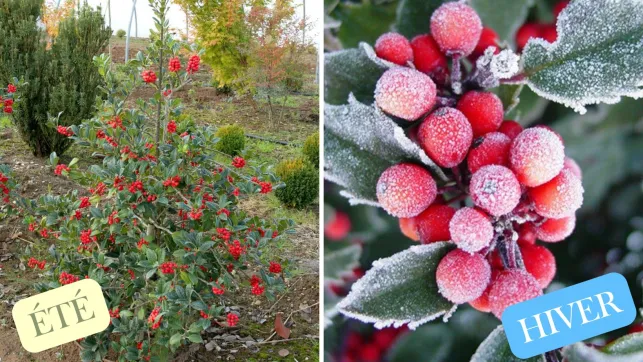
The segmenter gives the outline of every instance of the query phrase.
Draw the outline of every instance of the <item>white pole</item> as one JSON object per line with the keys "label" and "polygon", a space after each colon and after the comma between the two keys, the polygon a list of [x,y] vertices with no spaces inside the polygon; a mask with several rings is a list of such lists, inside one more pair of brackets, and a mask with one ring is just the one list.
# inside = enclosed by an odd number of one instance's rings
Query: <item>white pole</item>
{"label": "white pole", "polygon": [[126,63],[129,59],[129,44],[131,32],[131,28],[132,22],[136,9],[136,1],[138,0],[133,0],[133,5],[129,23],[128,28],[126,41],[125,50],[125,61]]}

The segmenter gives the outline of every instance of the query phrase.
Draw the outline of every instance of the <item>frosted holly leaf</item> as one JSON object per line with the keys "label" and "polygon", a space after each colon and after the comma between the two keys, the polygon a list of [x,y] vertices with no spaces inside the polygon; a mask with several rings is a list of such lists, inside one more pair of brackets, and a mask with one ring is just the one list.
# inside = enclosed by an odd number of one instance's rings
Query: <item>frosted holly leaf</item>
{"label": "frosted holly leaf", "polygon": [[640,349],[631,353],[609,353],[587,346],[584,343],[580,342],[564,347],[562,353],[563,357],[569,362],[624,362],[643,361],[643,350]]}
{"label": "frosted holly leaf", "polygon": [[410,329],[414,329],[423,324],[440,317],[448,317],[453,313],[455,305],[447,300],[439,294],[435,275],[438,264],[445,254],[453,248],[453,243],[439,242],[425,245],[417,245],[390,257],[377,260],[369,271],[353,285],[350,294],[337,305],[339,312],[347,316],[354,318],[366,323],[374,323],[376,328],[383,328],[391,325],[397,327],[407,324]]}
{"label": "frosted holly leaf", "polygon": [[523,361],[528,362],[545,362],[544,356],[540,355],[525,360],[517,358],[511,351],[503,326],[499,325],[495,330],[490,333],[487,337],[480,345],[472,357],[470,362],[519,362]]}
{"label": "frosted holly leaf", "polygon": [[372,47],[365,43],[360,43],[358,48],[344,50],[330,53],[325,56],[325,74],[324,78],[325,96],[324,98],[326,103],[338,105],[347,103],[349,94],[353,93],[356,99],[366,103],[372,103],[374,100],[374,92],[376,84],[382,74],[394,64],[381,59],[377,57]]}
{"label": "frosted holly leaf", "polygon": [[558,39],[553,45],[541,39],[531,39],[523,51],[522,60],[526,81],[530,88],[539,95],[572,108],[583,115],[586,111],[585,105],[604,102],[611,104],[619,102],[622,95],[637,98],[643,96],[643,31],[643,5],[640,0],[578,0],[570,3],[558,17],[557,26]]}
{"label": "frosted holly leaf", "polygon": [[438,178],[446,180],[444,173],[426,154],[421,148],[407,137],[403,129],[376,107],[363,104],[356,100],[351,93],[348,101],[349,105],[337,106],[326,104],[324,113],[325,139],[325,178],[346,188],[346,192],[355,203],[364,203],[377,204],[376,185],[380,175],[388,167],[406,160],[413,160],[429,167]]}
{"label": "frosted holly leaf", "polygon": [[603,348],[602,351],[608,354],[619,355],[631,354],[636,353],[643,353],[643,332],[639,332],[626,335],[610,343]]}
{"label": "frosted holly leaf", "polygon": [[469,2],[479,15],[484,25],[493,28],[501,41],[513,42],[517,31],[521,25],[525,22],[530,8],[534,2],[533,0],[470,0]]}
{"label": "frosted holly leaf", "polygon": [[356,244],[351,244],[344,247],[333,250],[324,252],[324,276],[325,280],[339,280],[344,274],[352,271],[355,267],[359,266],[358,262],[361,254],[361,247]]}

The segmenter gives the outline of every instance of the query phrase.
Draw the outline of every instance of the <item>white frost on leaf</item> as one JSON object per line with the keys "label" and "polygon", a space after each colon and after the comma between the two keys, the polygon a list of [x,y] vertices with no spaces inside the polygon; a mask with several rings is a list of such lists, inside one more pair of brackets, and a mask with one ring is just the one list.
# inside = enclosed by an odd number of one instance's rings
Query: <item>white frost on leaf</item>
{"label": "white frost on leaf", "polygon": [[351,272],[355,267],[359,266],[359,260],[362,250],[361,246],[357,244],[353,244],[351,245],[337,250],[325,252],[324,257],[324,278],[327,280],[339,280],[343,274]]}
{"label": "white frost on leaf", "polygon": [[342,196],[348,199],[349,203],[349,205],[353,206],[360,205],[364,205],[376,207],[381,207],[381,205],[377,202],[372,201],[367,199],[362,199],[356,196],[345,190],[342,190],[338,193]]}
{"label": "white frost on leaf", "polygon": [[513,52],[513,51],[509,49],[505,49],[498,54],[493,56],[491,60],[490,68],[492,73],[496,78],[501,79],[506,79],[510,78],[519,72],[520,67],[519,66],[520,57]]}
{"label": "white frost on leaf", "polygon": [[564,347],[561,354],[570,362],[626,362],[643,361],[643,352],[638,352],[618,355],[614,354],[606,354],[592,347],[586,346],[584,343],[580,342]]}
{"label": "white frost on leaf", "polygon": [[469,362],[545,362],[543,355],[541,355],[524,360],[518,358],[511,352],[503,326],[499,325],[496,329],[494,329],[480,345]]}
{"label": "white frost on leaf", "polygon": [[425,323],[453,312],[453,305],[439,294],[435,278],[435,271],[440,260],[451,248],[449,243],[443,242],[425,245],[417,245],[395,255],[375,261],[371,269],[353,285],[350,294],[337,305],[339,311],[346,316],[357,319],[366,323],[374,323],[376,328],[384,328],[390,326],[398,327],[406,324],[412,330]]}
{"label": "white frost on leaf", "polygon": [[529,87],[540,96],[565,105],[582,114],[586,112],[585,106],[591,104],[606,103],[611,104],[619,102],[622,96],[637,98],[643,97],[643,38],[643,2],[639,0],[578,0],[570,3],[559,16],[557,22],[558,39],[553,44],[537,38],[530,40],[523,52],[522,63]]}

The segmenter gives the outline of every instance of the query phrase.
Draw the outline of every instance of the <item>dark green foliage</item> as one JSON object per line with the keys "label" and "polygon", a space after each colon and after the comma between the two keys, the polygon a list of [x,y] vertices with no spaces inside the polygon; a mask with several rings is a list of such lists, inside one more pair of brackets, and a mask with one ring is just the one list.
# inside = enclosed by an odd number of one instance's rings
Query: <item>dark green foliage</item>
{"label": "dark green foliage", "polygon": [[319,183],[318,170],[302,159],[286,160],[279,164],[276,169],[276,173],[286,185],[284,188],[280,188],[275,191],[275,195],[285,206],[300,209],[304,208],[313,202],[318,197]]}
{"label": "dark green foliage", "polygon": [[315,168],[319,168],[319,132],[315,132],[315,133],[307,137],[303,145],[302,152],[305,157]]}
{"label": "dark green foliage", "polygon": [[221,139],[216,145],[216,149],[221,152],[234,156],[238,155],[245,147],[245,134],[243,128],[239,126],[235,125],[227,125],[229,126],[224,126],[218,129],[215,136]]}
{"label": "dark green foliage", "polygon": [[60,115],[59,124],[67,126],[77,124],[92,116],[97,95],[102,84],[102,80],[92,61],[93,57],[101,53],[107,44],[112,31],[106,27],[100,9],[94,10],[87,6],[80,9],[78,14],[68,17],[60,23],[58,36],[49,43],[44,30],[39,28],[36,22],[43,4],[42,0],[1,0],[0,5],[0,84],[8,84],[14,77],[24,79],[25,84],[18,91],[21,100],[14,109],[13,119],[23,139],[30,146],[35,156],[46,156],[55,151],[60,155],[71,145],[71,141],[57,133],[55,129],[48,124],[48,117]]}
{"label": "dark green foliage", "polygon": [[118,39],[123,39],[126,35],[126,31],[122,29],[119,29],[116,33],[116,37],[120,38]]}
{"label": "dark green foliage", "polygon": [[304,74],[301,72],[291,72],[284,80],[284,85],[288,91],[293,92],[299,92],[303,89],[304,81]]}

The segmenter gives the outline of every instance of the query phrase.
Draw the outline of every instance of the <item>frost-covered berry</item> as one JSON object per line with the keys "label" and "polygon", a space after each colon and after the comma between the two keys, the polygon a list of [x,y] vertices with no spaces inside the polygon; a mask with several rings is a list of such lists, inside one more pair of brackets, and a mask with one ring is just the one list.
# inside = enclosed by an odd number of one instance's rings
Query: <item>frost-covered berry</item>
{"label": "frost-covered berry", "polygon": [[450,168],[460,164],[464,159],[471,144],[473,135],[471,126],[467,119],[461,112],[454,108],[446,107],[442,107],[433,112],[423,121],[418,130],[418,140],[421,146],[428,155],[439,165],[443,167]]}
{"label": "frost-covered berry", "polygon": [[497,132],[491,132],[474,140],[468,155],[467,158],[467,164],[470,172],[474,173],[482,167],[488,165],[499,165],[506,166],[509,162],[509,152],[511,144],[511,139],[503,133]]}
{"label": "frost-covered berry", "polygon": [[510,164],[520,183],[529,187],[533,187],[541,185],[549,181],[559,174],[563,167],[564,159],[564,146],[558,137],[555,133],[544,128],[534,127],[523,131],[513,141],[510,152]]}
{"label": "frost-covered berry", "polygon": [[497,54],[500,50],[498,46],[499,37],[497,33],[491,28],[487,27],[483,27],[481,33],[480,38],[475,48],[470,56],[474,58],[477,58],[483,54],[488,47],[494,47],[494,54]]}
{"label": "frost-covered berry", "polygon": [[535,244],[537,236],[536,235],[536,228],[534,224],[530,222],[528,222],[520,225],[517,231],[518,233],[518,239],[517,241],[519,245],[528,244]]}
{"label": "frost-covered berry", "polygon": [[463,250],[470,253],[474,253],[488,246],[493,238],[494,232],[493,227],[487,215],[480,211],[470,207],[465,207],[456,211],[449,224],[449,229],[451,238],[458,247]]}
{"label": "frost-covered berry", "polygon": [[512,120],[506,120],[501,123],[499,130],[498,128],[498,132],[502,133],[509,137],[512,141],[523,131],[523,128],[519,123]]}
{"label": "frost-covered berry", "polygon": [[469,189],[474,204],[494,216],[499,216],[504,215],[510,212],[517,206],[520,201],[521,193],[521,186],[512,171],[506,167],[498,165],[489,165],[481,168],[473,174],[470,184]]}
{"label": "frost-covered berry", "polygon": [[448,55],[452,55],[456,54],[466,56],[472,53],[479,40],[482,29],[482,24],[480,18],[473,8],[463,3],[457,2],[449,2],[441,5],[433,14],[431,18],[430,25],[431,33],[440,47],[442,51]]}
{"label": "frost-covered berry", "polygon": [[416,70],[403,67],[397,67],[386,71],[377,82],[375,92],[376,105],[389,114],[409,121],[413,121],[419,118],[434,106],[436,94],[436,88],[435,84],[430,77]]}
{"label": "frost-covered berry", "polygon": [[554,178],[550,181],[544,184],[529,190],[529,196],[533,203],[535,211],[540,215],[544,217],[558,219],[570,216],[582,205],[584,188],[582,186],[581,181],[568,170],[562,170],[559,175]]}
{"label": "frost-covered berry", "polygon": [[525,267],[528,273],[532,275],[536,280],[538,282],[541,289],[547,288],[553,279],[556,272],[556,264],[554,255],[544,246],[536,245],[524,245],[520,247]]}
{"label": "frost-covered berry", "polygon": [[449,231],[449,224],[456,211],[454,208],[446,205],[439,205],[433,204],[415,218],[417,230],[420,240],[424,244],[440,241],[447,241],[452,239]]}
{"label": "frost-covered berry", "polygon": [[344,239],[349,233],[351,228],[351,224],[349,216],[345,213],[340,211],[336,211],[332,219],[325,225],[324,232],[325,238],[332,241],[338,241]]}
{"label": "frost-covered berry", "polygon": [[500,272],[498,276],[491,284],[491,288],[489,294],[489,302],[492,312],[497,318],[501,319],[503,313],[506,308],[510,306],[542,295],[542,291],[539,284],[534,277],[525,270],[517,269],[511,269]]}
{"label": "frost-covered berry", "polygon": [[461,97],[457,104],[457,109],[461,111],[470,122],[473,132],[474,137],[478,137],[490,132],[497,131],[503,120],[504,112],[502,102],[498,96],[491,92],[477,91],[469,91]]}
{"label": "frost-covered berry", "polygon": [[441,51],[439,47],[431,35],[427,34],[423,34],[413,38],[410,44],[413,51],[413,61],[416,69],[430,76],[439,84],[444,84],[448,77],[448,64],[446,56]]}
{"label": "frost-covered berry", "polygon": [[582,171],[580,167],[576,162],[576,161],[571,158],[567,157],[566,156],[564,160],[564,164],[563,168],[568,170],[574,174],[580,180],[582,180]]}
{"label": "frost-covered berry", "polygon": [[541,24],[535,23],[524,23],[518,30],[516,34],[516,44],[519,51],[523,49],[531,38],[541,37],[542,29]]}
{"label": "frost-covered berry", "polygon": [[447,299],[453,303],[460,304],[468,302],[480,297],[487,287],[491,276],[491,269],[486,259],[481,254],[470,254],[458,249],[451,251],[442,258],[437,268],[436,277],[439,292]]}
{"label": "frost-covered berry", "polygon": [[535,229],[537,238],[542,241],[554,243],[559,242],[567,238],[573,231],[575,227],[576,221],[575,215],[571,215],[571,216],[559,219],[548,219]]}
{"label": "frost-covered berry", "polygon": [[416,219],[415,217],[411,218],[399,218],[399,224],[401,232],[407,237],[414,241],[419,241],[420,239],[417,228]]}
{"label": "frost-covered berry", "polygon": [[427,170],[420,166],[409,163],[403,163],[389,167],[384,171],[380,177],[376,186],[376,191],[378,200],[382,207],[393,216],[407,218],[416,216],[426,209],[435,199],[437,192],[436,184],[431,175]]}
{"label": "frost-covered berry", "polygon": [[408,62],[413,61],[413,51],[407,38],[400,34],[392,32],[389,32],[381,35],[376,41],[374,49],[378,57],[399,65],[406,65]]}
{"label": "frost-covered berry", "polygon": [[496,269],[495,270],[492,265],[491,275],[489,284],[481,296],[469,302],[470,306],[477,310],[481,312],[487,313],[491,311],[491,308],[489,302],[489,294],[493,281],[496,279],[500,272],[500,270]]}
{"label": "frost-covered berry", "polygon": [[555,25],[551,24],[549,25],[543,26],[541,34],[541,37],[545,40],[550,43],[554,43],[557,39],[557,30]]}

